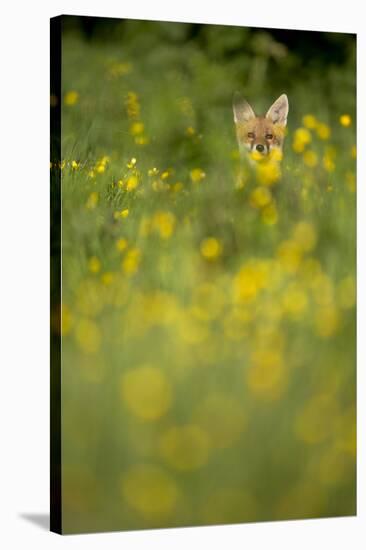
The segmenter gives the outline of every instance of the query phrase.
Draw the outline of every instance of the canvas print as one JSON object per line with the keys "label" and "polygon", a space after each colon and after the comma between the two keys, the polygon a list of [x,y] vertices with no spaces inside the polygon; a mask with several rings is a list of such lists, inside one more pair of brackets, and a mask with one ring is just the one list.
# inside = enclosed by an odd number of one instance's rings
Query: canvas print
{"label": "canvas print", "polygon": [[348,516],[356,514],[356,40],[355,34],[70,16],[60,16],[51,22],[51,530],[64,534]]}

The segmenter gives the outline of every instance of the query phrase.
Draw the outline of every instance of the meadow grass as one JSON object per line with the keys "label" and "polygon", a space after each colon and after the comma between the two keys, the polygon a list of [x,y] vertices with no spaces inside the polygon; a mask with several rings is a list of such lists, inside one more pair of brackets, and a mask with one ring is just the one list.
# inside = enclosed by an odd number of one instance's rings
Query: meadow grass
{"label": "meadow grass", "polygon": [[[184,42],[184,25],[161,25],[159,33],[139,32],[138,21],[129,23],[122,42],[86,42],[77,32],[63,35],[62,160],[62,394],[63,522],[66,532],[92,531],[348,515],[355,514],[355,166],[356,160],[353,62],[303,80],[289,76],[291,55],[278,49],[289,72],[279,71],[278,80],[270,78],[272,43],[258,53],[221,60],[220,43],[237,46],[247,31],[206,27],[206,50],[194,40]],[[239,160],[230,101],[235,89],[244,90],[253,106],[265,111],[281,92],[287,92],[290,104],[289,126],[282,163],[257,163],[254,167]]]}

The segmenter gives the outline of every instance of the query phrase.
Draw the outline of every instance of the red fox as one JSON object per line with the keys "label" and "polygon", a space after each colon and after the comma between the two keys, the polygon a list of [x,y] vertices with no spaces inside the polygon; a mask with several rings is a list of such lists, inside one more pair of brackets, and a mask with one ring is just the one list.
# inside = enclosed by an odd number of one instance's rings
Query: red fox
{"label": "red fox", "polygon": [[240,93],[235,93],[233,100],[234,119],[240,152],[247,151],[258,160],[261,158],[275,158],[279,160],[282,158],[282,150],[285,134],[289,107],[287,95],[283,94],[275,101],[267,112],[265,116],[256,116],[253,110],[247,101],[242,97]]}

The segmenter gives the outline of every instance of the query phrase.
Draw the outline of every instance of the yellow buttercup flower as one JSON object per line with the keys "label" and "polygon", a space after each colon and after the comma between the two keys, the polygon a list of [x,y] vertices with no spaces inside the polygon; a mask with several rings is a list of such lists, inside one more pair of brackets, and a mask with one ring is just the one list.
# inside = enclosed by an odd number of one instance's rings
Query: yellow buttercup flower
{"label": "yellow buttercup flower", "polygon": [[206,177],[206,173],[200,168],[196,168],[190,171],[190,177],[193,183],[197,183],[201,181]]}
{"label": "yellow buttercup flower", "polygon": [[89,270],[93,273],[97,273],[100,271],[101,267],[101,263],[99,259],[96,257],[94,256],[90,258],[88,262],[88,266]]}
{"label": "yellow buttercup flower", "polygon": [[76,104],[79,100],[79,94],[77,91],[73,90],[66,92],[64,99],[64,103],[69,106],[72,106]]}
{"label": "yellow buttercup flower", "polygon": [[305,127],[309,129],[315,129],[318,123],[318,122],[315,116],[311,114],[307,114],[309,115],[305,115],[302,120]]}
{"label": "yellow buttercup flower", "polygon": [[347,114],[344,114],[340,116],[339,121],[341,125],[345,127],[349,127],[351,125],[352,121],[351,116]]}
{"label": "yellow buttercup flower", "polygon": [[207,260],[212,261],[216,260],[220,256],[222,252],[222,246],[221,242],[217,239],[213,237],[205,238],[201,243],[200,248],[202,256]]}

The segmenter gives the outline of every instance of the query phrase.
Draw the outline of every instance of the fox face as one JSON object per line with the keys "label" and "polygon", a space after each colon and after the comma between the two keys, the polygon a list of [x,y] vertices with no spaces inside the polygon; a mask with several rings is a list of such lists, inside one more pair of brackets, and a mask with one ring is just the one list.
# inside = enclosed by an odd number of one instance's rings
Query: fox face
{"label": "fox face", "polygon": [[287,95],[283,94],[275,101],[267,112],[265,116],[256,116],[252,108],[249,104],[239,93],[235,93],[233,101],[234,120],[236,128],[237,137],[240,151],[246,151],[258,154],[264,157],[268,157],[276,153],[281,154],[284,140],[288,113],[289,108]]}

